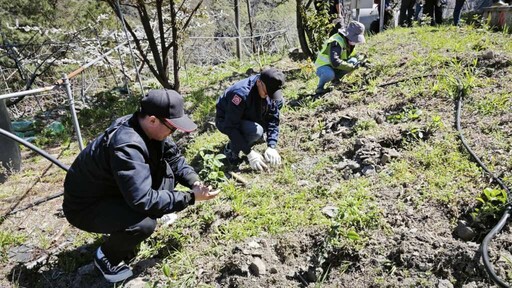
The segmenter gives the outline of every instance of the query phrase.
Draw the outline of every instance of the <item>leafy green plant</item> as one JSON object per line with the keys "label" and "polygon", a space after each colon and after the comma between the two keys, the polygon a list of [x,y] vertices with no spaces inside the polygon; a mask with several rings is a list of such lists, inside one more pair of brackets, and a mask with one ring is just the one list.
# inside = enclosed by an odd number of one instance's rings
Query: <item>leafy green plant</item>
{"label": "leafy green plant", "polygon": [[[36,134],[35,143],[38,146],[50,145],[58,143],[64,143],[65,146],[70,140],[72,134],[72,130],[68,126],[56,121],[46,124],[38,120],[36,123],[37,129],[41,131]],[[65,116],[62,122],[67,121]]]}
{"label": "leafy green plant", "polygon": [[483,192],[481,196],[475,199],[481,203],[481,207],[474,209],[476,210],[470,214],[475,222],[484,222],[488,219],[496,219],[503,206],[503,205],[507,203],[507,195],[505,190],[498,189],[486,188]]}
{"label": "leafy green plant", "polygon": [[206,182],[212,185],[216,186],[220,183],[225,181],[226,177],[224,173],[221,169],[224,165],[221,160],[226,158],[226,156],[222,154],[217,154],[217,155],[206,152],[206,149],[204,149],[199,151],[202,161],[202,168],[199,173],[199,176]]}
{"label": "leafy green plant", "polygon": [[432,118],[431,122],[429,124],[427,129],[432,132],[434,132],[438,130],[439,128],[443,127],[443,123],[441,119],[441,116],[437,115],[433,115]]}
{"label": "leafy green plant", "polygon": [[512,98],[509,94],[504,92],[505,93],[486,95],[488,96],[484,98],[479,100],[475,103],[476,110],[485,115],[492,115],[504,113],[510,109],[510,103],[512,102]]}
{"label": "leafy green plant", "polygon": [[415,107],[411,106],[406,106],[401,109],[402,111],[398,113],[391,114],[386,116],[386,120],[394,124],[411,121],[419,119],[422,114],[421,110]]}
{"label": "leafy green plant", "polygon": [[406,141],[413,142],[422,140],[426,140],[434,133],[443,126],[440,116],[437,115],[432,117],[432,121],[425,126],[413,126],[409,128],[402,133]]}

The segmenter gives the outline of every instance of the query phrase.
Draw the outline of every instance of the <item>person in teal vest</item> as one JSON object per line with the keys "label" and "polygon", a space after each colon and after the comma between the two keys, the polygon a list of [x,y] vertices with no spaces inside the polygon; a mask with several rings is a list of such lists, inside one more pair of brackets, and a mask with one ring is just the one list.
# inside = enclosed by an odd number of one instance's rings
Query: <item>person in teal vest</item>
{"label": "person in teal vest", "polygon": [[315,91],[317,95],[323,94],[329,91],[324,87],[326,83],[335,79],[337,80],[359,67],[360,63],[355,52],[355,48],[356,44],[360,44],[365,42],[364,32],[365,28],[362,23],[355,21],[351,21],[346,28],[340,30],[326,41],[318,54],[315,65],[317,67],[316,74],[319,78],[319,82]]}

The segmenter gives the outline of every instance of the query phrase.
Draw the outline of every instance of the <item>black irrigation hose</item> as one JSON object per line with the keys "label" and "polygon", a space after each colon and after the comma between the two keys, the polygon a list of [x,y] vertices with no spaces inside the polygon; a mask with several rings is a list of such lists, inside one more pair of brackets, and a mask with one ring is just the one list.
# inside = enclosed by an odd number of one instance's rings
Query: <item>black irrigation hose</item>
{"label": "black irrigation hose", "polygon": [[[44,157],[66,171],[68,171],[69,167],[50,155],[44,151],[35,146],[29,142],[5,130],[0,128],[0,134],[25,146]],[[4,215],[5,216],[13,214],[30,208],[37,205],[53,199],[61,196],[64,194],[61,192],[56,194],[55,194],[42,199],[36,201],[24,207],[19,208],[11,211]]]}
{"label": "black irrigation hose", "polygon": [[[480,254],[481,252],[484,266],[491,280],[501,287],[510,287],[509,285],[498,277],[494,270],[488,254],[488,244],[492,239],[492,238],[498,234],[505,225],[512,212],[512,207],[510,201],[506,206],[503,215],[500,220],[492,230],[485,237],[480,246]],[[467,144],[461,130],[460,119],[463,94],[463,91],[459,84],[458,91],[456,122],[457,130],[459,133],[459,137],[463,145],[474,159],[482,168],[486,172],[507,192],[507,198],[510,198],[510,189],[505,185],[501,179],[488,170],[486,166],[482,162],[475,154]]]}
{"label": "black irrigation hose", "polygon": [[482,242],[480,247],[480,251],[482,255],[482,259],[486,270],[490,277],[498,286],[503,287],[509,287],[507,283],[502,280],[498,277],[493,269],[489,256],[488,251],[488,244],[492,238],[498,234],[504,226],[506,222],[510,216],[512,207],[511,206],[507,206],[504,213],[502,217],[498,223],[486,236]]}
{"label": "black irrigation hose", "polygon": [[[497,276],[494,270],[488,254],[488,244],[492,238],[498,234],[505,225],[512,212],[512,205],[510,201],[508,202],[505,207],[504,213],[500,220],[493,229],[489,232],[481,243],[480,250],[485,268],[491,280],[501,287],[511,287]],[[506,191],[508,200],[511,196],[510,189],[505,185],[501,179],[493,174],[476,155],[468,145],[466,142],[462,132],[460,121],[461,110],[463,94],[464,94],[459,81],[458,90],[457,108],[456,117],[456,125],[460,140],[469,153],[485,172],[489,174],[492,178],[495,181]],[[383,87],[414,79],[436,76],[438,75],[433,73],[434,74],[429,74],[405,79],[401,79],[381,84],[377,87]],[[367,90],[365,89],[357,89],[355,90],[346,90],[341,92],[348,93],[352,93]]]}

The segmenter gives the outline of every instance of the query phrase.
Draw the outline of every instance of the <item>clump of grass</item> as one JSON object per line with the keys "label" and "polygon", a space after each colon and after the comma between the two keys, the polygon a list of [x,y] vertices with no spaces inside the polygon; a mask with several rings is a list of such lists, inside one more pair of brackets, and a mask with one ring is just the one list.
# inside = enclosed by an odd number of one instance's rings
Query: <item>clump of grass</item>
{"label": "clump of grass", "polygon": [[26,241],[26,235],[18,234],[11,231],[0,231],[0,258],[2,262],[6,262],[8,260],[7,257],[7,253],[8,249],[17,245],[19,245]]}

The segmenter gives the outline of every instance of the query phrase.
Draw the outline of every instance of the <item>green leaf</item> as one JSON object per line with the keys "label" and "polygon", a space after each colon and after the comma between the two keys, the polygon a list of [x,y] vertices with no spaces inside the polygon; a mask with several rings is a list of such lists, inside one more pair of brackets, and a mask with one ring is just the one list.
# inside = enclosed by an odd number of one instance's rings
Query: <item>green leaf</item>
{"label": "green leaf", "polygon": [[219,160],[224,159],[227,157],[223,154],[217,154],[215,157],[215,159]]}
{"label": "green leaf", "polygon": [[351,232],[350,230],[347,234],[347,238],[353,240],[360,240],[360,237],[357,232],[356,232],[352,230]]}
{"label": "green leaf", "polygon": [[162,266],[162,270],[164,274],[166,277],[170,277],[170,269],[169,265],[165,264]]}

